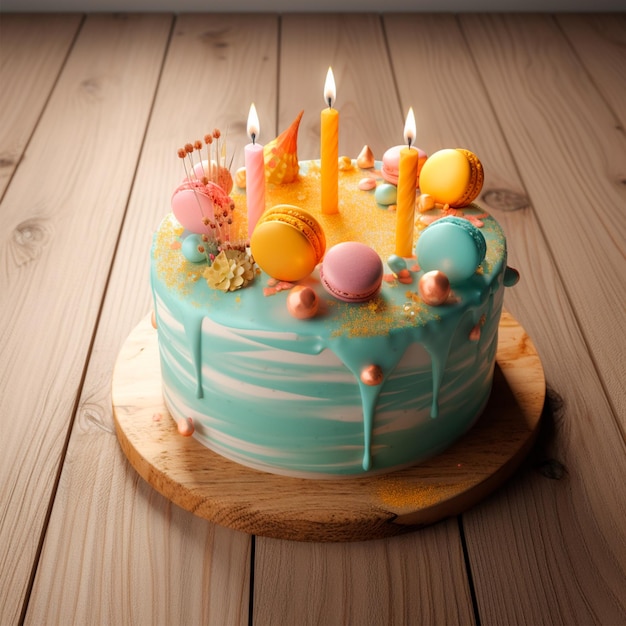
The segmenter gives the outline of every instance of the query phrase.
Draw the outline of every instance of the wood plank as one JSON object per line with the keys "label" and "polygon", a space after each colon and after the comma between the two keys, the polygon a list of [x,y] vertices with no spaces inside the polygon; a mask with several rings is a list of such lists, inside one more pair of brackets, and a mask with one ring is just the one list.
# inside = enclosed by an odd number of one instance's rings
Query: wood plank
{"label": "wood plank", "polygon": [[[520,176],[519,161],[526,159],[527,145],[512,132],[506,136],[499,130],[510,113],[510,102],[500,104],[497,93],[514,83],[529,84],[525,70],[532,62],[506,57],[512,29],[526,19],[535,26],[535,18],[462,18],[463,31],[453,16],[388,16],[385,21],[396,76],[418,75],[419,81],[398,80],[403,104],[416,106],[418,118],[418,143],[430,152],[442,147],[465,146],[477,152],[485,167],[486,179],[481,201],[487,205],[507,232],[510,264],[521,269],[522,281],[505,295],[506,305],[527,329],[542,356],[550,397],[547,427],[532,463],[496,495],[462,516],[481,623],[624,623],[626,612],[622,591],[626,580],[626,535],[621,520],[625,513],[625,488],[618,477],[626,470],[624,442],[561,279],[562,262],[556,263],[530,200],[545,193],[542,185]],[[489,28],[489,35],[470,37],[471,45],[468,49],[464,29]],[[559,114],[563,101],[544,102],[549,117]],[[488,47],[476,65],[472,57],[475,46]],[[562,198],[553,210],[563,211],[568,201]],[[421,106],[432,101],[438,106]],[[551,34],[560,41],[558,31]]]}
{"label": "wood plank", "polygon": [[[436,525],[424,535],[417,533],[380,544],[350,544],[345,546],[281,542],[257,537],[253,623],[385,623],[413,621],[431,623],[473,623],[473,612],[458,530],[454,520]],[[324,106],[323,87],[328,66],[332,64],[337,86],[337,108],[340,113],[340,153],[355,157],[366,142],[380,159],[385,149],[403,140],[404,115],[398,99],[379,17],[370,15],[330,16],[288,15],[283,17],[281,33],[280,112],[281,128],[300,110],[305,109],[299,140],[299,157],[303,159],[319,157],[319,113]],[[287,586],[287,593],[276,593],[276,579]],[[416,559],[424,550],[429,550],[433,558]],[[370,560],[366,557],[371,549],[377,556]]]}
{"label": "wood plank", "polygon": [[80,15],[13,15],[3,15],[0,24],[0,117],[0,200],[20,160],[58,76],[81,22]]}
{"label": "wood plank", "polygon": [[624,77],[626,70],[626,14],[579,15],[563,14],[556,16],[556,20],[575,50],[596,88],[602,95],[621,124],[622,128],[626,127],[626,81]]}
{"label": "wood plank", "polygon": [[[169,209],[169,199],[183,172],[175,149],[217,127],[229,130],[227,141],[229,155],[243,149],[249,102],[256,101],[265,128],[275,127],[278,19],[270,16],[185,15],[177,18],[161,77],[109,283],[50,524],[27,615],[27,623],[54,622],[232,624],[247,624],[248,614],[250,555],[250,536],[215,526],[174,506],[140,478],[125,459],[114,433],[110,389],[113,366],[128,333],[151,308],[148,263],[152,231]],[[141,75],[141,64],[134,62],[129,71]],[[116,153],[108,149],[106,159],[114,162]]]}
{"label": "wood plank", "polygon": [[[573,305],[587,343],[607,390],[622,432],[626,433],[626,352],[626,326],[624,319],[626,296],[626,210],[626,189],[623,166],[626,161],[626,137],[615,114],[611,111],[552,20],[544,16],[527,16],[522,19],[484,20],[467,16],[462,22],[479,68],[490,67],[482,76],[508,142],[515,147],[516,161],[551,251],[559,268],[564,286]],[[626,86],[626,73],[622,73],[621,83]],[[598,316],[600,302],[604,305]]]}
{"label": "wood plank", "polygon": [[0,343],[3,357],[0,363],[0,423],[3,433],[3,453],[0,459],[0,499],[5,507],[0,525],[0,559],[2,575],[0,598],[4,620],[14,622],[20,614],[37,554],[76,402],[121,223],[168,36],[170,19],[156,16],[92,16],[85,22],[0,208],[3,216],[0,250],[0,291],[4,300],[0,312]]}
{"label": "wood plank", "polygon": [[260,626],[267,624],[357,624],[361,626],[391,624],[474,624],[469,586],[462,567],[463,557],[456,520],[448,520],[409,535],[367,542],[343,544],[298,543],[269,539],[256,539],[254,624]]}

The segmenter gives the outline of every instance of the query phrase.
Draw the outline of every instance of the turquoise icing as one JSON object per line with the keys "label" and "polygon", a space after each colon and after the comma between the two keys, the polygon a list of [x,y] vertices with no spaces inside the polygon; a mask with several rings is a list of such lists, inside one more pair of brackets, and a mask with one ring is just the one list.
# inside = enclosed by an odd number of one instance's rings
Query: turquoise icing
{"label": "turquoise icing", "polygon": [[[289,315],[286,304],[287,291],[264,295],[269,278],[261,272],[248,287],[228,294],[210,290],[204,280],[178,281],[176,277],[190,272],[200,274],[204,267],[175,258],[181,252],[166,244],[180,239],[173,216],[166,216],[152,244],[151,280],[158,329],[164,398],[173,417],[193,417],[198,439],[217,452],[246,465],[275,472],[308,477],[338,476],[380,472],[410,464],[443,450],[471,426],[489,398],[497,344],[497,328],[502,305],[506,252],[504,236],[496,221],[474,206],[466,211],[481,217],[487,252],[476,273],[453,287],[454,302],[438,307],[428,307],[416,295],[420,270],[412,269],[412,285],[385,281],[376,300],[360,304],[340,303],[324,291],[315,272],[308,281],[323,302],[322,312],[314,319],[298,320]],[[384,372],[381,385],[369,386],[359,381],[362,369],[375,363]],[[479,325],[479,340],[469,341],[470,331]],[[408,263],[391,260],[392,270]]]}
{"label": "turquoise icing", "polygon": [[197,398],[203,398],[204,394],[203,392],[201,372],[202,362],[201,318],[183,313],[181,316],[192,357],[193,372],[195,373],[196,385],[195,393]]}
{"label": "turquoise icing", "polygon": [[519,272],[515,269],[507,266],[505,271],[504,282],[505,287],[511,287],[518,283],[520,278]]}

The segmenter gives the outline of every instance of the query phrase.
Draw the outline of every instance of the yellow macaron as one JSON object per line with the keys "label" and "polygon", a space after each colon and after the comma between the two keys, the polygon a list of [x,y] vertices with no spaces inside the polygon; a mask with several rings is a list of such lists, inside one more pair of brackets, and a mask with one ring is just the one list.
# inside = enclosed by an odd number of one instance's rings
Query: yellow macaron
{"label": "yellow macaron", "polygon": [[292,205],[278,205],[265,212],[259,220],[252,235],[250,245],[252,256],[259,267],[270,276],[278,280],[293,282],[303,279],[313,271],[324,255],[326,244],[325,234],[321,226],[313,216],[304,210]]}
{"label": "yellow macaron", "polygon": [[457,148],[440,150],[434,153],[427,159],[422,168],[419,179],[420,193],[429,194],[437,203],[448,204],[452,207],[461,207],[469,205],[479,194],[482,188],[484,180],[484,174],[482,164],[476,155],[469,150]]}

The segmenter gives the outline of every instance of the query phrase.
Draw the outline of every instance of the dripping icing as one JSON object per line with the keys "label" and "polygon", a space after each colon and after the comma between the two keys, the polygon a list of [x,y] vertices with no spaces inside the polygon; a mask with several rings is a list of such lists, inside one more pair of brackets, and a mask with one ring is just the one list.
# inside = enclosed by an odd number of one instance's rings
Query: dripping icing
{"label": "dripping icing", "polygon": [[[381,451],[377,446],[380,440],[379,423],[373,424],[383,387],[410,342],[420,343],[430,359],[432,398],[430,408],[431,413],[446,415],[446,406],[439,407],[439,394],[442,384],[449,384],[443,378],[449,358],[451,342],[442,343],[436,338],[444,323],[461,326],[469,321],[462,317],[470,311],[475,324],[484,313],[489,321],[501,304],[501,294],[497,293],[502,284],[506,254],[488,258],[473,285],[458,287],[461,305],[428,310],[422,319],[408,322],[396,321],[395,328],[401,348],[384,368],[384,384],[364,389],[358,382],[361,367],[374,361],[380,364],[379,354],[388,350],[378,348],[364,335],[351,335],[344,325],[344,313],[336,303],[331,303],[331,317],[298,323],[284,314],[284,294],[266,298],[261,295],[263,278],[257,278],[254,284],[235,294],[208,292],[204,281],[186,282],[180,292],[174,287],[172,295],[181,302],[169,311],[183,326],[195,385],[197,398],[211,398],[209,391],[214,385],[220,394],[219,384],[207,373],[203,373],[203,362],[208,358],[220,361],[222,353],[230,348],[230,338],[221,339],[205,333],[203,319],[233,330],[239,337],[250,332],[251,341],[283,350],[314,355],[328,349],[349,369],[361,399],[362,447],[359,464],[377,469]],[[172,283],[163,280],[163,270],[159,270],[159,255],[167,254],[169,249],[155,247],[152,279],[156,302],[159,296],[170,299],[170,295],[160,283],[164,282],[172,290]],[[385,285],[382,296],[390,306],[400,309],[404,300],[402,286],[396,288]],[[471,344],[477,369],[485,359],[482,346]],[[485,220],[491,239],[500,237],[498,228],[489,218]],[[361,356],[351,353],[356,344],[362,343],[371,345]],[[477,343],[486,345],[498,330],[491,328]],[[390,341],[393,333],[378,338],[381,346]],[[386,397],[379,410],[385,412],[388,401]],[[231,368],[238,355],[234,355],[227,366]],[[336,340],[342,336],[346,338],[345,346]],[[251,420],[244,428],[256,426]],[[485,298],[489,298],[488,307],[483,306]],[[284,382],[284,388],[291,388],[291,383]],[[372,464],[375,449],[377,462]],[[159,295],[154,288],[155,281],[158,285]],[[475,293],[482,294],[482,298],[475,298]],[[453,341],[455,351],[459,342]],[[181,271],[180,276],[189,275]]]}

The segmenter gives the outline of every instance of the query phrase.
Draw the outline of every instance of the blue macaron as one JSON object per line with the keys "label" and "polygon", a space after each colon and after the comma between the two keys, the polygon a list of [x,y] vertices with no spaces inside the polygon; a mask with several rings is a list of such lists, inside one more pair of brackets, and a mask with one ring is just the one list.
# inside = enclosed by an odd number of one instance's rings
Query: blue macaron
{"label": "blue macaron", "polygon": [[444,272],[447,276],[451,284],[458,284],[470,278],[475,272],[486,256],[486,242],[482,232],[467,220],[462,218],[449,216],[437,220],[428,226],[421,234],[416,245],[416,255],[419,266],[425,272],[436,270]]}

